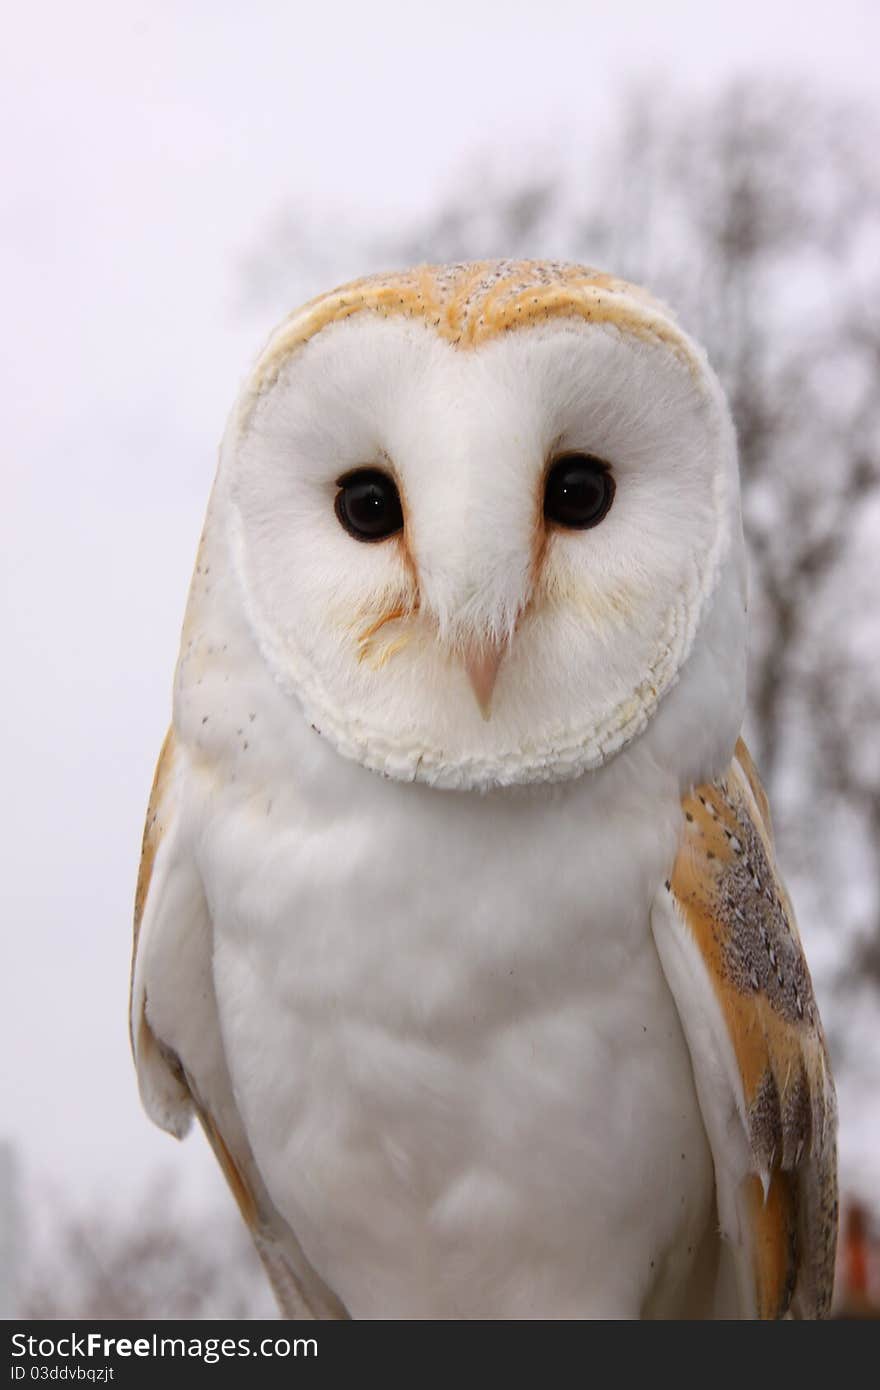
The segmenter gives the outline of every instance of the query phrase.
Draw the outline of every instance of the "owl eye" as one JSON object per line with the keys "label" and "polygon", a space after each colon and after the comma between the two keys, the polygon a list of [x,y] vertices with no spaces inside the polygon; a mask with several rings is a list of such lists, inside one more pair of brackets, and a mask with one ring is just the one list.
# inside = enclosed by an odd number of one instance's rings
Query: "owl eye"
{"label": "owl eye", "polygon": [[334,504],[337,518],[346,531],[357,540],[371,542],[385,539],[403,528],[403,513],[398,491],[391,477],[376,469],[361,469],[340,478],[337,483],[339,489]]}
{"label": "owl eye", "polygon": [[587,529],[596,525],[603,520],[610,508],[615,494],[615,484],[607,464],[592,455],[584,454],[569,454],[558,459],[551,468],[545,485],[544,514],[546,518],[568,528]]}

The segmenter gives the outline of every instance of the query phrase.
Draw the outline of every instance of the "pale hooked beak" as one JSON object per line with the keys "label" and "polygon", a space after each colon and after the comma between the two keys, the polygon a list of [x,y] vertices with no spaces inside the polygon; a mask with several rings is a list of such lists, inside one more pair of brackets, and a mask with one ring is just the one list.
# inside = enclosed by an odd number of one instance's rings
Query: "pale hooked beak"
{"label": "pale hooked beak", "polygon": [[464,661],[465,669],[483,718],[488,721],[491,714],[491,701],[499,669],[506,650],[506,644],[486,643],[469,649]]}

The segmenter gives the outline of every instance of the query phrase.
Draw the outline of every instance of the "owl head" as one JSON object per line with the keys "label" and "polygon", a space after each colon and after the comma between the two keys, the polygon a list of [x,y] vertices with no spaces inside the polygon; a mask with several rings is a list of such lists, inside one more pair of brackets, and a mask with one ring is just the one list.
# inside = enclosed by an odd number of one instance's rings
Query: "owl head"
{"label": "owl head", "polygon": [[222,532],[236,591],[259,657],[289,701],[291,718],[305,721],[343,756],[396,779],[463,789],[569,779],[600,766],[641,735],[680,679],[702,628],[742,666],[742,554],[734,432],[721,391],[704,355],[658,302],[624,282],[582,267],[542,262],[493,262],[418,269],[361,280],[311,302],[279,326],[242,390],[225,436],[209,527]]}

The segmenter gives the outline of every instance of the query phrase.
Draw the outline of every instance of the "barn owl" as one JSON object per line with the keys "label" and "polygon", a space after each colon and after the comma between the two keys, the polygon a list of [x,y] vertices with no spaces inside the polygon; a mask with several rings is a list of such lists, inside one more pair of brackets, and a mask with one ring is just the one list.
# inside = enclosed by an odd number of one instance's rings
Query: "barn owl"
{"label": "barn owl", "polygon": [[130,1028],[141,1094],[151,1118],[178,1137],[200,1118],[288,1316],[449,1319],[824,1315],[829,1306],[836,1235],[835,1097],[823,1033],[791,906],[776,867],[767,801],[743,740],[746,604],[735,439],[724,397],[702,351],[650,295],[604,273],[560,263],[496,262],[419,269],[364,279],[312,301],[279,326],[242,389],[226,432],[186,610],[170,731],[160,757],[148,813],[136,905]]}

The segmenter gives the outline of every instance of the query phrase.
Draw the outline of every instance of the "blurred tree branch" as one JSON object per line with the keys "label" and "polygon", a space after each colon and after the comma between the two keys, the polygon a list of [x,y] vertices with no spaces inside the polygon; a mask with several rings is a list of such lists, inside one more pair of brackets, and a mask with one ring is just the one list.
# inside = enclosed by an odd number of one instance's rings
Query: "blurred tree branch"
{"label": "blurred tree branch", "polygon": [[58,1211],[50,1243],[31,1259],[19,1300],[18,1316],[27,1319],[233,1319],[277,1316],[277,1309],[250,1239],[232,1206],[198,1220],[181,1212],[173,1190],[164,1179],[146,1192],[135,1210],[124,1213],[106,1206],[79,1214],[63,1208]]}

